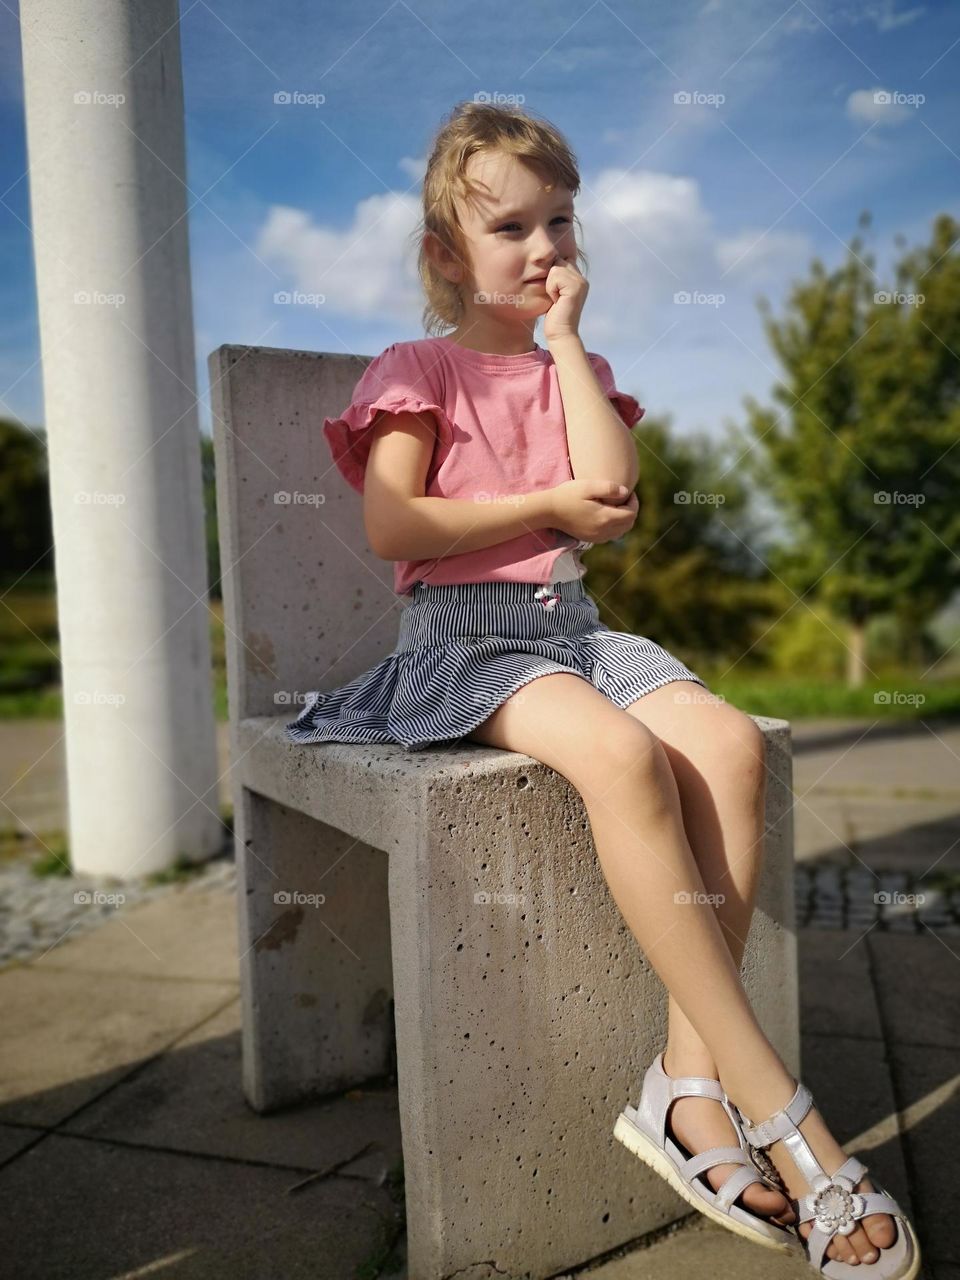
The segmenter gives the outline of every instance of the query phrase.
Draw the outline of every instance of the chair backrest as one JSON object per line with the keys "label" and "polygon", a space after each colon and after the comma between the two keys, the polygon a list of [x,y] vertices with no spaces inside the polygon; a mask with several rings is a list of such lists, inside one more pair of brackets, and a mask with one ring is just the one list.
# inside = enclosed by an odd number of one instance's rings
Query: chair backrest
{"label": "chair backrest", "polygon": [[335,468],[321,429],[324,417],[341,413],[370,357],[226,345],[209,355],[230,715],[234,718],[299,711],[306,691],[340,686],[387,655],[395,647],[402,604],[393,593],[393,565],[374,556],[367,545],[362,516],[362,500]]}

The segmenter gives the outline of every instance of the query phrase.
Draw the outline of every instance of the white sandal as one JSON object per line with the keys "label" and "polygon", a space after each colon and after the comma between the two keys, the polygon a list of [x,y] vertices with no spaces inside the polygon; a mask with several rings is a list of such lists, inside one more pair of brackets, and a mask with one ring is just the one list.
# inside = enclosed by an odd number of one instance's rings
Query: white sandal
{"label": "white sandal", "polygon": [[[811,1266],[829,1280],[913,1280],[920,1272],[920,1249],[914,1229],[895,1199],[874,1180],[877,1190],[869,1192],[856,1192],[855,1188],[867,1173],[867,1166],[852,1155],[831,1175],[827,1175],[797,1127],[814,1103],[810,1091],[799,1081],[793,1097],[786,1107],[755,1126],[734,1106],[743,1136],[754,1150],[760,1151],[780,1139],[810,1188],[806,1194],[790,1202],[797,1215],[797,1227],[804,1222],[814,1222],[809,1237],[796,1236]],[[835,1235],[850,1235],[862,1217],[877,1213],[891,1215],[897,1227],[897,1237],[890,1247],[873,1246],[879,1255],[877,1262],[852,1264],[825,1257],[825,1251]]]}
{"label": "white sandal", "polygon": [[[666,1180],[681,1197],[713,1221],[742,1236],[781,1253],[795,1254],[799,1246],[795,1232],[733,1203],[745,1188],[755,1182],[786,1194],[782,1185],[756,1162],[740,1128],[740,1118],[717,1080],[703,1077],[671,1077],[664,1071],[662,1051],[646,1071],[637,1109],[627,1106],[615,1122],[614,1136]],[[720,1102],[732,1122],[739,1146],[714,1147],[692,1156],[668,1133],[668,1112],[674,1099],[687,1096],[708,1097]],[[703,1175],[714,1165],[731,1163],[743,1166],[729,1174],[719,1189],[715,1191]]]}

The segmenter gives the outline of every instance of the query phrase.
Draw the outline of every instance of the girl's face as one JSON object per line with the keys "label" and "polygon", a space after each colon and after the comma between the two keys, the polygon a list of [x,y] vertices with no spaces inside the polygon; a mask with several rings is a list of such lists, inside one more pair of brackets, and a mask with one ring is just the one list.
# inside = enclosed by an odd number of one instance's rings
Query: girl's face
{"label": "girl's face", "polygon": [[467,321],[471,317],[534,321],[553,305],[544,287],[544,278],[560,256],[576,262],[573,195],[569,189],[551,186],[515,156],[499,152],[475,153],[467,163],[466,175],[479,190],[469,202],[459,202],[461,223],[468,248],[469,262],[461,265],[459,276]]}

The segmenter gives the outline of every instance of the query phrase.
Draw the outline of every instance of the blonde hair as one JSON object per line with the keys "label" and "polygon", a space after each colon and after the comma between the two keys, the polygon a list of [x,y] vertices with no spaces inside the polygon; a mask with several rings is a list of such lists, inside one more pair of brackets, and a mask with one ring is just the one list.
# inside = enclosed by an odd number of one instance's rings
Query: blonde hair
{"label": "blonde hair", "polygon": [[[518,108],[466,100],[458,103],[435,135],[422,186],[423,218],[413,234],[418,246],[417,268],[427,299],[422,314],[425,333],[441,337],[444,330],[456,328],[464,314],[461,290],[464,285],[447,280],[427,254],[424,245],[428,231],[470,271],[468,248],[458,214],[456,197],[467,200],[475,188],[464,174],[469,157],[480,151],[501,152],[514,155],[555,185],[561,185],[576,195],[581,185],[576,159],[564,136],[551,123]],[[577,267],[585,273],[587,257],[578,241]]]}

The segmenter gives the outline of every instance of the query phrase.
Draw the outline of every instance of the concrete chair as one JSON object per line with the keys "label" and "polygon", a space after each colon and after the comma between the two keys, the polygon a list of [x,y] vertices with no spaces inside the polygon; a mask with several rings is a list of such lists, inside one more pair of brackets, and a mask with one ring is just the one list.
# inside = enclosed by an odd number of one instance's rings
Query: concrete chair
{"label": "concrete chair", "polygon": [[[396,1057],[404,1162],[410,1277],[431,1280],[450,1275],[547,1277],[638,1238],[690,1212],[668,1186],[612,1139],[613,1123],[625,1102],[637,1100],[643,1070],[665,1039],[666,999],[661,983],[622,920],[599,869],[582,800],[565,778],[529,757],[474,745],[409,752],[398,746],[294,745],[282,733],[308,690],[342,685],[394,649],[401,606],[392,591],[392,569],[366,548],[359,497],[333,468],[320,424],[345,406],[367,358],[223,345],[208,358],[213,400],[235,813],[243,1021],[243,1088],[251,1106],[263,1113],[384,1075]],[[768,749],[767,856],[742,972],[759,1019],[791,1071],[799,1073],[790,736],[787,721],[758,718]]]}

